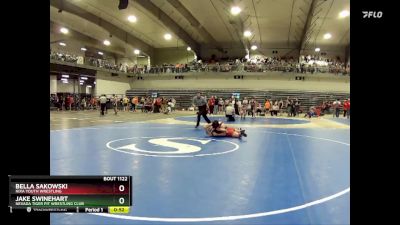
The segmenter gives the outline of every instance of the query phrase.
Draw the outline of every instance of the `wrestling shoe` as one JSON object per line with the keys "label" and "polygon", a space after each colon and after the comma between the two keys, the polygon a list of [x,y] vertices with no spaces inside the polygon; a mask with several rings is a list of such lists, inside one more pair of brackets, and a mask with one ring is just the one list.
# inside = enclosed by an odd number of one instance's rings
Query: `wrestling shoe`
{"label": "wrestling shoe", "polygon": [[240,129],[241,136],[242,135],[245,137],[247,137],[247,133],[246,135],[245,130]]}

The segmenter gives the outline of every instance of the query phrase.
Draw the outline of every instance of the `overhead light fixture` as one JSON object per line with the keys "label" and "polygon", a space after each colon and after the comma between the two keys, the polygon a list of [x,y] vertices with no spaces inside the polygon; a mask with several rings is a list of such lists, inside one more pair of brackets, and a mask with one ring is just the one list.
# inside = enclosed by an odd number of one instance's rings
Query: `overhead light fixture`
{"label": "overhead light fixture", "polygon": [[164,35],[164,39],[169,40],[172,38],[172,35],[168,33]]}
{"label": "overhead light fixture", "polygon": [[252,45],[251,48],[251,50],[256,50],[258,47],[256,45]]}
{"label": "overhead light fixture", "polygon": [[96,81],[94,81],[94,84],[96,84]]}
{"label": "overhead light fixture", "polygon": [[111,44],[109,40],[104,40],[103,43],[104,45],[109,46]]}
{"label": "overhead light fixture", "polygon": [[88,85],[85,87],[92,88],[92,86],[90,85]]}
{"label": "overhead light fixture", "polygon": [[99,51],[98,53],[99,55],[103,55],[104,53]]}
{"label": "overhead light fixture", "polygon": [[191,47],[187,47],[187,51],[191,51]]}
{"label": "overhead light fixture", "polygon": [[83,86],[83,83],[80,83],[81,86]]}
{"label": "overhead light fixture", "polygon": [[64,46],[66,46],[66,44],[62,42],[60,42],[59,45]]}
{"label": "overhead light fixture", "polygon": [[63,78],[69,78],[69,75],[62,75]]}
{"label": "overhead light fixture", "polygon": [[83,47],[80,49],[83,51],[87,51],[87,49]]}
{"label": "overhead light fixture", "polygon": [[129,15],[131,16],[127,16],[129,17],[127,18],[129,22],[133,23],[137,22],[137,20],[136,16],[132,15]]}
{"label": "overhead light fixture", "polygon": [[82,77],[79,79],[84,80],[88,80],[88,78],[86,77]]}
{"label": "overhead light fixture", "polygon": [[252,34],[252,32],[247,30],[248,31],[244,31],[244,36],[246,37],[250,37]]}
{"label": "overhead light fixture", "polygon": [[339,13],[339,18],[344,18],[350,15],[350,12],[348,10],[344,10]]}
{"label": "overhead light fixture", "polygon": [[68,79],[66,78],[61,78],[61,81],[68,81]]}
{"label": "overhead light fixture", "polygon": [[64,34],[68,34],[69,32],[70,31],[66,28],[62,27],[60,30],[60,32]]}
{"label": "overhead light fixture", "polygon": [[329,39],[333,36],[329,33],[325,33],[327,34],[324,34],[323,38],[325,39]]}
{"label": "overhead light fixture", "polygon": [[233,8],[232,6],[230,11],[232,15],[237,15],[241,12],[241,8],[237,6],[233,6]]}
{"label": "overhead light fixture", "polygon": [[320,48],[315,48],[315,52],[320,52]]}
{"label": "overhead light fixture", "polygon": [[140,50],[136,49],[134,50],[134,54],[138,55],[139,53],[140,55]]}

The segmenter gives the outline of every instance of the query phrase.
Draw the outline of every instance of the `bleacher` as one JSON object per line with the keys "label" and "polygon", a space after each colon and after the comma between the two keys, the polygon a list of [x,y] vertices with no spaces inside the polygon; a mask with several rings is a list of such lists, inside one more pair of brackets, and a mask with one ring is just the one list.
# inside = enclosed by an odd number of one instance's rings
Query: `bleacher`
{"label": "bleacher", "polygon": [[127,90],[125,94],[129,97],[136,96],[151,96],[151,94],[155,92],[158,93],[158,96],[163,96],[169,98],[174,97],[177,103],[176,105],[176,109],[187,108],[191,106],[192,99],[196,94],[199,91],[203,92],[207,97],[214,96],[221,97],[224,99],[231,97],[233,93],[240,93],[240,98],[243,99],[245,97],[255,97],[256,100],[264,104],[266,98],[274,100],[286,100],[288,96],[290,98],[296,98],[300,101],[302,110],[307,110],[310,106],[314,106],[319,105],[324,101],[333,101],[338,98],[341,100],[349,98],[349,93],[324,92],[304,91],[271,91],[237,90],[227,89],[227,90],[152,90],[134,89],[132,90]]}

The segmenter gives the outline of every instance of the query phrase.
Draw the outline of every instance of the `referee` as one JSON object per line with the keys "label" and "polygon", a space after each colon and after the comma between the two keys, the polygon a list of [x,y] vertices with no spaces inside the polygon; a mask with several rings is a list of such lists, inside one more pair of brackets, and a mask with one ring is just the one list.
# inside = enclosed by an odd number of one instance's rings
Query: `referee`
{"label": "referee", "polygon": [[101,115],[104,116],[104,111],[106,110],[106,106],[107,100],[106,96],[103,94],[99,99],[100,104],[101,108]]}
{"label": "referee", "polygon": [[207,116],[207,102],[205,98],[206,97],[201,96],[201,93],[199,92],[196,94],[198,95],[193,98],[193,105],[197,107],[198,107],[197,118],[196,129],[199,125],[200,119],[201,114],[203,117],[207,122],[207,123],[211,123],[211,122]]}

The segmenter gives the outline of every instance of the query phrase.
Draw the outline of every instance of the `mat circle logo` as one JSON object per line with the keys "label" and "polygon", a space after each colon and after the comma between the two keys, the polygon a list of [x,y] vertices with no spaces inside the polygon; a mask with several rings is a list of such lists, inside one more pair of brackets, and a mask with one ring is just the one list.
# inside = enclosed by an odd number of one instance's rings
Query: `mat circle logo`
{"label": "mat circle logo", "polygon": [[221,155],[235,151],[239,149],[239,145],[230,141],[223,139],[200,138],[196,137],[133,137],[129,138],[119,139],[110,141],[105,145],[112,150],[128,154],[155,157],[197,157]]}

